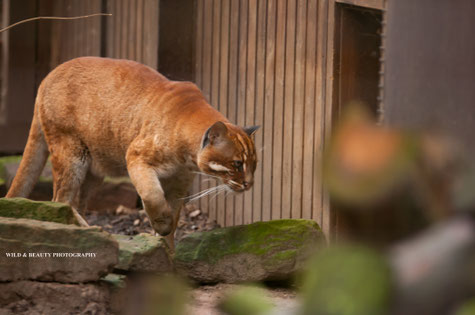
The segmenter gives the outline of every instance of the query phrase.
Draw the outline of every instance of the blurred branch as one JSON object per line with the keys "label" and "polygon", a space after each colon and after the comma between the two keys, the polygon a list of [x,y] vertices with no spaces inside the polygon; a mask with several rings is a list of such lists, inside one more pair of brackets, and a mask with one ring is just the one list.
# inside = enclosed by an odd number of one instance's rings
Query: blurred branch
{"label": "blurred branch", "polygon": [[19,21],[0,30],[0,34],[1,33],[21,24],[23,24],[31,21],[40,20],[73,20],[87,18],[97,16],[112,16],[112,14],[108,13],[95,13],[97,14],[92,14],[88,15],[71,17],[57,17],[43,16],[31,18]]}

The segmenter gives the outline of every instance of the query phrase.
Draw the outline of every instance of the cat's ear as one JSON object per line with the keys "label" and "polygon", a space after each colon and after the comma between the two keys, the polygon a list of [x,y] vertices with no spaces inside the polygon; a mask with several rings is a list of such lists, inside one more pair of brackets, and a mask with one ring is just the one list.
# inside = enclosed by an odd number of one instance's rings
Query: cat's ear
{"label": "cat's ear", "polygon": [[253,126],[245,127],[243,128],[245,132],[246,132],[248,136],[252,136],[260,127],[259,125],[257,125]]}
{"label": "cat's ear", "polygon": [[228,130],[226,126],[223,122],[219,121],[218,121],[208,128],[203,137],[201,148],[203,149],[207,144],[215,145],[217,144],[224,139],[228,132]]}

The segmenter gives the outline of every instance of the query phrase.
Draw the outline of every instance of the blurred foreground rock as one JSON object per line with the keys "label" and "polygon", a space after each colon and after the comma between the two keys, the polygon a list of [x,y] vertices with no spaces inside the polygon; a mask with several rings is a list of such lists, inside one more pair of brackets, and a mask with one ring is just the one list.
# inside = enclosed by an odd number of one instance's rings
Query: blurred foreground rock
{"label": "blurred foreground rock", "polygon": [[42,201],[43,202],[29,200],[24,198],[0,198],[0,217],[20,218],[29,219],[67,224],[74,224],[79,225],[70,206],[62,203]]}
{"label": "blurred foreground rock", "polygon": [[124,271],[128,271],[164,273],[173,271],[173,266],[168,252],[168,248],[165,241],[161,237],[143,233],[134,236],[122,235],[113,235],[114,239],[119,243],[119,262],[115,268]]}
{"label": "blurred foreground rock", "polygon": [[308,257],[318,249],[324,242],[324,236],[316,222],[308,220],[292,220],[288,219],[254,223],[252,224],[216,229],[212,231],[194,233],[182,239],[176,247],[175,266],[178,272],[198,282],[205,283],[225,282],[230,283],[249,281],[276,280],[284,280],[289,279],[298,271],[302,269]]}
{"label": "blurred foreground rock", "polygon": [[98,280],[115,266],[118,261],[118,243],[107,233],[98,227],[85,228],[69,225],[25,219],[0,218],[0,281],[33,280],[65,282],[70,283],[92,281]]}

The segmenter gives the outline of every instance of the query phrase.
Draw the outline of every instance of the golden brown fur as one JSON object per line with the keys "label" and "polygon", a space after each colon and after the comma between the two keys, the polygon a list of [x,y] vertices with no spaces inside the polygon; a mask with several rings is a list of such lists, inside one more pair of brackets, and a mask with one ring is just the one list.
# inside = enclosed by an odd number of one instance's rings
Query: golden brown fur
{"label": "golden brown fur", "polygon": [[85,57],[72,60],[57,67],[44,80],[39,87],[30,134],[19,170],[6,197],[28,196],[50,153],[52,162],[54,185],[54,201],[69,203],[82,212],[86,206],[88,194],[93,188],[101,183],[105,175],[118,176],[128,174],[142,199],[154,229],[162,235],[174,234],[179,211],[196,171],[200,171],[220,178],[236,192],[251,188],[256,164],[256,155],[253,141],[250,137],[256,128],[246,129],[233,125],[224,117],[207,103],[199,89],[193,83],[170,81],[154,70],[136,62],[92,57]]}

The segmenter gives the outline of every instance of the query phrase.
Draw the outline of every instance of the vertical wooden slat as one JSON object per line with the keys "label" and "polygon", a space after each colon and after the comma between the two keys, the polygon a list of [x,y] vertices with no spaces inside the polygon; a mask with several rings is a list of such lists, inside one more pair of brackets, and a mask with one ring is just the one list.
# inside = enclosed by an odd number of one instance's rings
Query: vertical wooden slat
{"label": "vertical wooden slat", "polygon": [[[247,47],[248,7],[248,0],[241,0],[239,3],[239,34],[238,42],[239,46],[238,51],[238,73],[236,111],[236,121],[237,125],[242,127],[245,123],[246,107],[246,103],[247,67],[248,69],[247,60]],[[244,195],[250,192],[245,193],[242,193],[235,196],[234,219],[234,224],[237,225],[243,224],[244,210]]]}
{"label": "vertical wooden slat", "polygon": [[[335,3],[333,0],[329,0],[326,12],[327,14],[327,34],[326,69],[325,81],[327,82],[325,88],[325,106],[324,137],[330,136],[331,131],[331,125],[333,118],[333,110],[332,106],[333,102],[332,95],[333,97],[333,84],[334,50],[335,14]],[[322,230],[329,239],[334,236],[330,234],[334,231],[335,217],[330,208],[330,202],[328,194],[324,193],[323,200],[323,212],[321,224]]]}
{"label": "vertical wooden slat", "polygon": [[277,9],[275,53],[275,78],[274,103],[273,128],[273,160],[272,167],[273,171],[272,182],[272,196],[271,219],[277,219],[281,218],[282,206],[282,170],[283,130],[283,104],[284,90],[285,70],[285,65],[286,13],[286,0],[277,0]]}
{"label": "vertical wooden slat", "polygon": [[311,219],[312,215],[312,206],[313,178],[315,175],[313,159],[314,149],[314,131],[315,95],[316,56],[316,43],[317,21],[317,0],[307,0],[307,15],[305,20],[307,24],[306,39],[306,61],[305,84],[304,126],[303,141],[303,150],[302,203],[302,218]]}
{"label": "vertical wooden slat", "polygon": [[136,3],[136,12],[135,10],[136,18],[136,25],[135,29],[136,29],[135,35],[136,39],[135,52],[136,60],[142,63],[143,57],[143,24],[144,0],[137,0]]}
{"label": "vertical wooden slat", "polygon": [[283,159],[282,178],[283,182],[282,191],[282,218],[291,218],[292,200],[292,171],[293,125],[294,103],[294,85],[295,63],[295,49],[296,45],[295,38],[296,33],[297,13],[296,8],[297,4],[297,0],[287,0],[287,16],[286,47],[286,53],[285,57],[286,61],[285,77],[284,98],[285,105],[284,110],[283,139]]}
{"label": "vertical wooden slat", "polygon": [[158,32],[159,18],[159,2],[155,0],[146,0],[145,14],[144,19],[146,21],[146,25],[144,28],[144,34],[145,36],[143,46],[144,44],[144,48],[146,64],[153,68],[153,69],[157,69],[158,65],[158,44],[159,36]]}
{"label": "vertical wooden slat", "polygon": [[115,0],[114,3],[115,10],[114,19],[114,58],[121,58],[120,50],[121,46],[121,31],[122,29],[120,21],[121,21],[121,16],[122,1],[124,0]]}
{"label": "vertical wooden slat", "polygon": [[127,24],[128,26],[128,47],[127,58],[131,60],[136,60],[135,50],[136,44],[137,46],[136,39],[136,29],[135,31],[136,23],[135,19],[136,17],[136,10],[137,6],[135,1],[129,1],[129,11]]}
{"label": "vertical wooden slat", "polygon": [[[202,84],[202,60],[203,52],[202,54],[203,45],[202,47],[203,41],[203,14],[204,0],[197,0],[195,6],[196,4],[196,29],[195,52],[195,74],[194,81],[200,88]],[[201,187],[200,183],[201,179],[201,176],[196,176],[193,182],[192,187],[192,191],[195,193],[199,191]],[[197,205],[202,206],[198,200]]]}
{"label": "vertical wooden slat", "polygon": [[[219,87],[220,79],[219,81],[220,69],[220,43],[221,29],[220,25],[221,15],[221,0],[212,0],[212,30],[213,30],[211,58],[212,64],[211,87],[210,102],[213,106],[219,110],[218,103],[219,105]],[[209,215],[210,219],[215,220],[217,219],[217,201],[215,196],[211,196],[209,202]],[[210,181],[210,186],[214,187],[218,184],[214,179]]]}
{"label": "vertical wooden slat", "polygon": [[[211,78],[212,70],[212,43],[213,36],[212,32],[214,31],[212,25],[213,20],[212,9],[212,0],[204,0],[203,17],[203,21],[204,25],[203,32],[203,40],[202,71],[203,75],[202,76],[201,89],[208,101],[210,101]],[[209,198],[210,197],[206,196],[200,199],[201,209],[202,211],[207,212],[209,211]],[[202,179],[201,186],[201,190],[210,188],[210,183],[206,177]]]}
{"label": "vertical wooden slat", "polygon": [[[229,55],[228,94],[228,113],[227,117],[232,123],[236,123],[237,97],[238,67],[238,56],[239,42],[238,38],[239,32],[239,0],[231,0],[230,13]],[[226,198],[226,226],[234,225],[234,203],[235,197],[231,195]]]}
{"label": "vertical wooden slat", "polygon": [[321,181],[321,161],[323,150],[324,137],[325,107],[325,73],[324,69],[326,60],[326,44],[327,9],[327,0],[318,0],[318,30],[317,37],[318,41],[317,50],[317,67],[315,88],[316,94],[316,105],[314,125],[314,161],[315,169],[313,179],[313,191],[312,196],[313,200],[312,219],[321,224],[323,213],[323,189]]}
{"label": "vertical wooden slat", "polygon": [[265,53],[266,33],[266,19],[267,13],[266,0],[258,0],[257,11],[257,38],[256,61],[256,72],[255,119],[256,123],[262,126],[261,130],[255,135],[255,142],[260,160],[255,173],[255,178],[253,204],[253,221],[260,221],[262,218],[262,207],[263,163],[265,162],[263,158],[263,152],[267,148],[263,148],[264,128],[264,96],[265,88],[264,84],[265,74],[265,65],[266,57]]}
{"label": "vertical wooden slat", "polygon": [[272,148],[273,140],[273,114],[274,100],[275,78],[275,45],[276,23],[276,5],[275,1],[267,1],[267,18],[266,51],[265,80],[264,121],[263,127],[264,135],[264,143],[265,149],[263,153],[263,183],[262,202],[263,220],[266,221],[271,219],[272,184],[272,174],[273,152]]}
{"label": "vertical wooden slat", "polygon": [[[256,75],[256,62],[257,20],[257,1],[253,0],[250,0],[248,4],[247,45],[247,59],[246,96],[246,105],[245,109],[246,115],[246,120],[245,125],[250,126],[255,124],[255,97]],[[252,222],[253,200],[255,185],[253,189],[244,195],[244,204],[243,223],[248,224]],[[261,133],[262,129],[257,132]]]}
{"label": "vertical wooden slat", "polygon": [[[229,17],[230,1],[221,1],[221,23],[220,27],[221,31],[220,38],[220,68],[219,87],[220,91],[219,96],[219,111],[225,116],[227,116],[228,92],[228,79],[229,47],[229,39],[230,21]],[[223,195],[217,196],[217,206],[218,210],[217,215],[217,222],[222,226],[224,226],[226,222],[226,199]]]}
{"label": "vertical wooden slat", "polygon": [[128,7],[128,0],[120,0],[121,4],[121,18],[120,22],[121,32],[120,39],[121,43],[120,50],[120,58],[125,59],[127,59],[127,47],[128,22],[127,24],[129,10]]}
{"label": "vertical wooden slat", "polygon": [[294,100],[295,104],[294,113],[293,155],[292,182],[292,218],[300,218],[302,214],[302,184],[303,140],[304,107],[305,89],[305,58],[306,12],[306,0],[298,0],[297,12],[296,47],[295,83]]}

